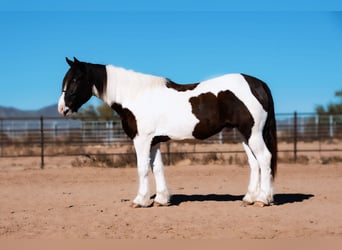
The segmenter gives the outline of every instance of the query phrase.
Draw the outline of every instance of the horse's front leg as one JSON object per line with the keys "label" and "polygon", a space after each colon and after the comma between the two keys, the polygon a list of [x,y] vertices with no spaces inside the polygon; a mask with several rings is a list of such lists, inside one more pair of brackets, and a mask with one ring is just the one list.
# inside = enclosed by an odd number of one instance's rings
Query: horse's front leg
{"label": "horse's front leg", "polygon": [[160,144],[158,144],[151,147],[151,163],[156,184],[156,196],[154,200],[154,205],[168,206],[170,200],[170,196],[166,183],[164,172],[164,168],[162,160],[162,157],[160,149]]}
{"label": "horse's front leg", "polygon": [[137,165],[139,180],[139,186],[138,193],[132,204],[133,207],[146,207],[150,205],[150,201],[149,182],[148,175],[150,167],[150,151],[152,138],[145,136],[138,136],[133,140],[136,152],[137,158]]}

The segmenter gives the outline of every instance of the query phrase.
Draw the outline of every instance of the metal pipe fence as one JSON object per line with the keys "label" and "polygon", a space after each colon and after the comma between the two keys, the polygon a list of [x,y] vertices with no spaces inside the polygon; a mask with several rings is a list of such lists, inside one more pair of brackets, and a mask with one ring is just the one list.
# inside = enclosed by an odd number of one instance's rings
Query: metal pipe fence
{"label": "metal pipe fence", "polygon": [[[132,142],[123,132],[119,118],[111,121],[101,120],[77,120],[73,119],[36,117],[37,118],[20,117],[22,118],[0,118],[0,157],[40,157],[41,168],[44,168],[46,157],[65,156],[74,156],[87,154],[92,155],[116,155],[133,154],[134,151],[106,150],[116,145],[125,145],[129,148]],[[298,160],[299,154],[305,154],[319,152],[342,152],[342,114],[332,115],[320,115],[313,113],[299,113],[295,112],[286,114],[276,114],[277,125],[278,147],[279,153],[288,154],[294,161]],[[185,150],[181,152],[184,154],[236,154],[244,152],[242,147],[238,147],[232,146],[242,141],[242,137],[236,129],[230,130],[227,129],[208,139],[203,141],[191,140],[187,140],[186,143],[191,144],[190,150]],[[170,163],[170,159],[173,154],[180,153],[179,146],[172,146],[172,143],[167,143],[163,150],[167,155],[167,162]],[[215,145],[222,145],[219,150],[214,150],[201,145]],[[101,147],[95,151],[94,147]]]}

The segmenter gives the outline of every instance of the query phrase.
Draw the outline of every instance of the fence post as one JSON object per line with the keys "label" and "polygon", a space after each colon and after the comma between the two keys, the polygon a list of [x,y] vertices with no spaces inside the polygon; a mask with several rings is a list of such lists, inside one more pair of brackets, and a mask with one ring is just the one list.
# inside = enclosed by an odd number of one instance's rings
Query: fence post
{"label": "fence post", "polygon": [[298,161],[297,160],[297,113],[295,110],[294,115],[294,120],[293,127],[294,133],[293,131],[294,135],[293,133],[294,139],[293,151],[294,157],[294,162]]}
{"label": "fence post", "polygon": [[319,136],[319,116],[317,113],[315,116],[315,138],[316,140]]}
{"label": "fence post", "polygon": [[220,144],[224,143],[223,142],[223,133],[221,130],[218,135],[219,143]]}
{"label": "fence post", "polygon": [[3,120],[1,117],[0,122],[0,155],[2,158],[3,154],[3,132],[4,134],[3,127]]}
{"label": "fence post", "polygon": [[334,136],[333,120],[333,115],[329,115],[329,134],[330,138],[333,138]]}
{"label": "fence post", "polygon": [[41,169],[44,169],[44,125],[43,116],[41,116],[40,119],[40,138],[41,154]]}
{"label": "fence post", "polygon": [[168,142],[166,143],[167,149],[167,166],[170,166],[171,162],[170,146],[170,142]]}

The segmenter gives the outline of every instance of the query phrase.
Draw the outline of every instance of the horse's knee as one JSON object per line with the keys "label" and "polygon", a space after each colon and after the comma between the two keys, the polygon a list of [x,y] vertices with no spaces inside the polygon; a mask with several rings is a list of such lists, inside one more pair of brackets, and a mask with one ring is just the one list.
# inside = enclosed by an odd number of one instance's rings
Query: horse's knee
{"label": "horse's knee", "polygon": [[149,171],[148,167],[138,167],[138,174],[140,178],[144,178],[148,176]]}

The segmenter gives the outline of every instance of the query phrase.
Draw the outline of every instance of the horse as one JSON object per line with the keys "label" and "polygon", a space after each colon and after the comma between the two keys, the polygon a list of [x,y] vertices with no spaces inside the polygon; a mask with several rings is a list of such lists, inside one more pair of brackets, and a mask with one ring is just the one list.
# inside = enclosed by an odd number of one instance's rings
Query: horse
{"label": "horse", "polygon": [[[254,205],[262,207],[273,203],[273,185],[277,163],[277,148],[276,125],[273,99],[269,87],[262,81],[252,76],[240,73],[224,75],[197,83],[187,84],[178,84],[167,78],[141,73],[115,66],[89,63],[80,61],[74,57],[74,62],[66,57],[66,62],[70,67],[63,78],[62,91],[58,104],[58,110],[61,115],[67,116],[75,112],[93,96],[98,97],[111,107],[120,117],[123,129],[128,137],[132,139],[136,153],[139,184],[138,192],[132,203],[132,207],[166,206],[170,204],[171,195],[166,184],[160,147],[160,143],[170,140],[199,139],[203,140],[219,132],[225,128],[231,129],[236,128],[243,137],[242,144],[247,156],[250,169],[250,176],[247,191],[242,200],[243,205]],[[155,177],[156,189],[156,194],[152,203],[149,191],[149,182],[148,175],[151,169]]]}

